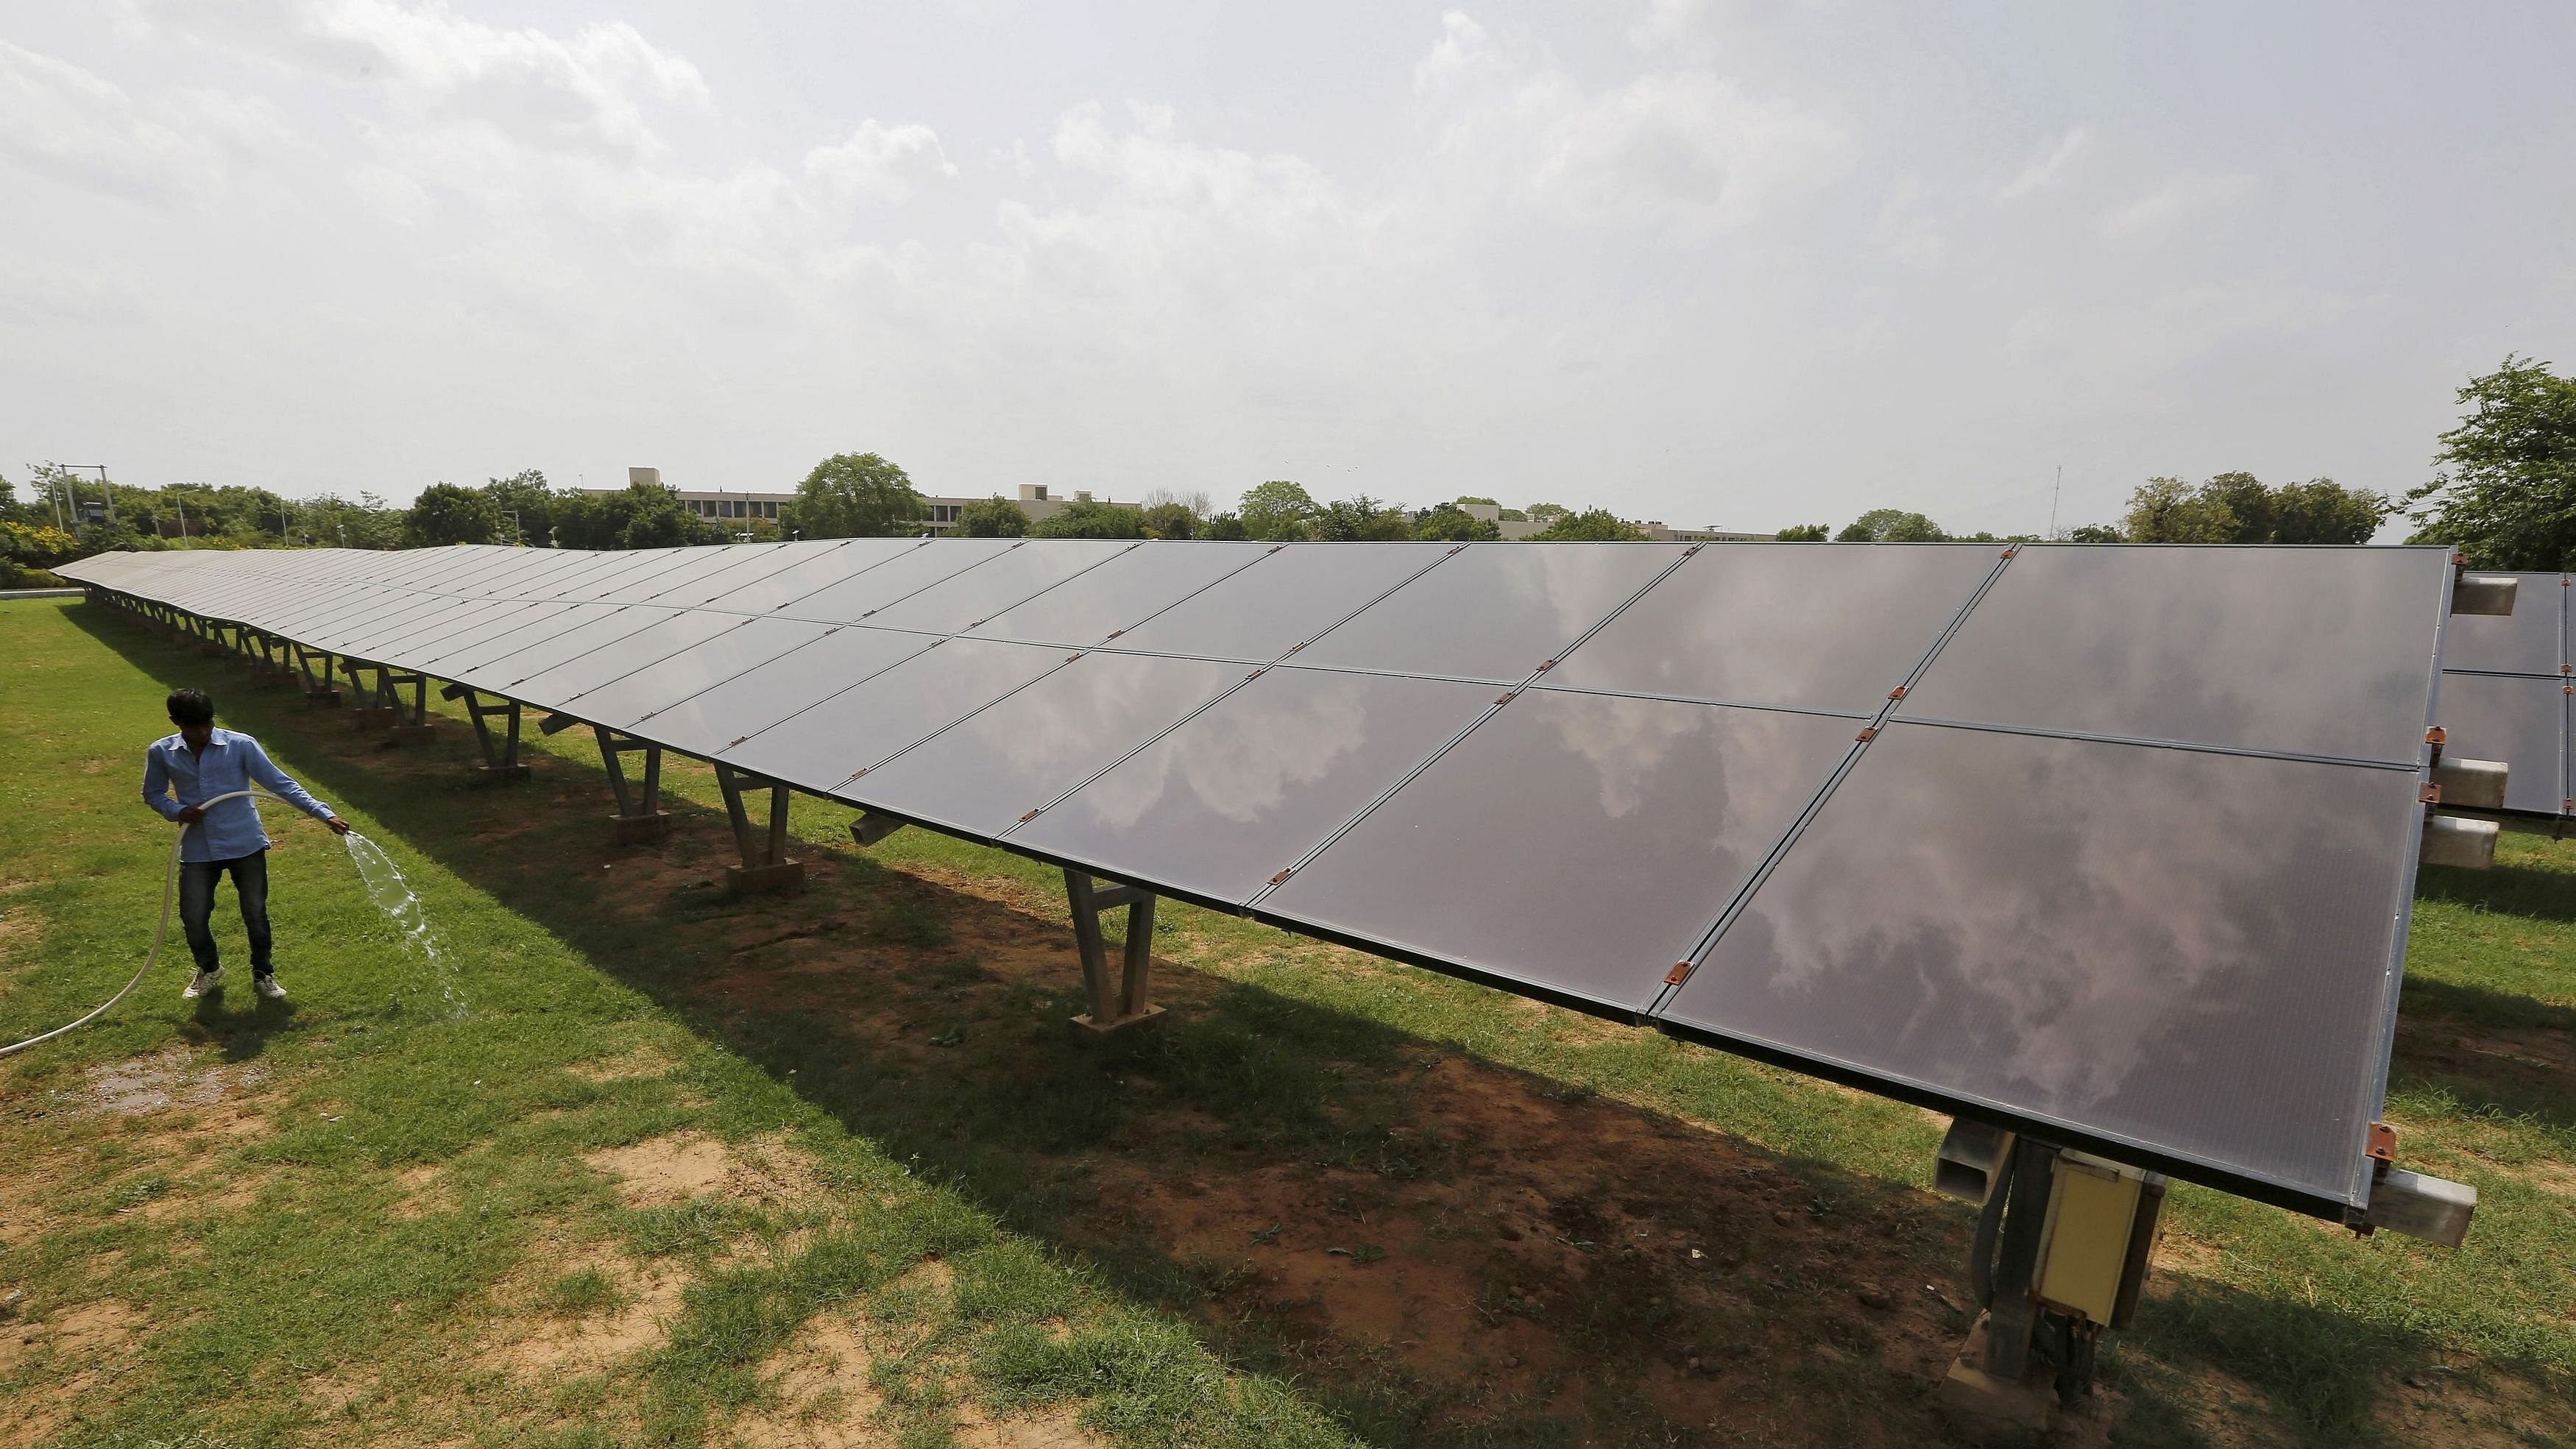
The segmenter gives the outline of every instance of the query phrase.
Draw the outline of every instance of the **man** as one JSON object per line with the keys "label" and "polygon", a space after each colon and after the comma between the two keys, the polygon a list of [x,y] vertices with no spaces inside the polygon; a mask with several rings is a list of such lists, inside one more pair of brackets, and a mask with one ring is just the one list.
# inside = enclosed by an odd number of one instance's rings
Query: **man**
{"label": "man", "polygon": [[246,795],[208,806],[207,799],[248,789],[255,782],[344,835],[351,827],[279,769],[251,735],[215,728],[211,698],[196,689],[178,689],[166,698],[167,713],[180,732],[155,742],[148,750],[142,797],[162,817],[190,826],[182,845],[179,884],[180,918],[197,970],[182,996],[194,1000],[220,984],[222,969],[210,922],[216,884],[227,874],[233,879],[249,943],[255,992],[265,999],[285,998],[274,974],[267,906],[266,850],[270,844],[252,798]]}

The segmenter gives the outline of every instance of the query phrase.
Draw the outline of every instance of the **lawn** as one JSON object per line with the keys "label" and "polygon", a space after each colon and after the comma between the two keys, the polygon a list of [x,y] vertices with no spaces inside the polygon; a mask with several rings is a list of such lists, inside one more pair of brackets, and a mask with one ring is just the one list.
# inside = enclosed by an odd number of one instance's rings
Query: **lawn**
{"label": "lawn", "polygon": [[[169,833],[133,795],[164,690],[190,682],[392,856],[428,906],[435,961],[379,914],[337,842],[270,809],[284,1004],[179,1001],[174,959],[102,1024],[0,1066],[0,1442],[41,1444],[1889,1445],[1947,1441],[1930,1390],[1963,1334],[1966,1213],[1925,1190],[1939,1121],[1896,1105],[1206,912],[1166,905],[1157,924],[1157,1028],[1108,1053],[1073,1040],[1078,979],[1057,876],[1032,862],[914,830],[857,850],[843,809],[798,801],[802,896],[732,901],[714,886],[731,851],[710,773],[675,764],[672,839],[647,849],[610,845],[608,788],[585,732],[542,740],[530,784],[482,787],[461,716],[430,746],[398,749],[103,610],[50,599],[0,607],[0,1041],[73,1018],[123,982],[150,938]],[[2509,834],[2492,873],[2427,872],[2418,901],[2390,1108],[2407,1164],[2477,1185],[2483,1202],[2465,1251],[2343,1231],[2190,1187],[2176,1191],[2149,1296],[2067,1441],[2148,1445],[2561,1442],[2576,1399],[2576,843]]]}

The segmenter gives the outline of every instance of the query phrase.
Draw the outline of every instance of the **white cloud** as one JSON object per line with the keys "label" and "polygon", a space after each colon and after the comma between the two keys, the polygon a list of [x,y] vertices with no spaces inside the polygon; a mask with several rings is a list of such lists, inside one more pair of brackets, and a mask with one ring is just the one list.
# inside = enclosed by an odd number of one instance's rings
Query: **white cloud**
{"label": "white cloud", "polygon": [[1882,253],[1908,267],[1925,270],[1937,267],[1945,260],[1949,244],[1938,222],[1927,212],[1927,191],[1918,178],[1907,177],[1894,187],[1881,207],[1872,235]]}
{"label": "white cloud", "polygon": [[808,151],[803,161],[804,172],[840,194],[887,202],[902,202],[924,186],[956,177],[959,171],[946,157],[936,134],[928,127],[914,123],[888,127],[870,117],[842,141]]}
{"label": "white cloud", "polygon": [[1434,103],[1442,124],[1437,157],[1472,181],[1560,222],[1710,232],[1738,227],[1841,175],[1851,163],[1853,143],[1838,125],[1789,103],[1755,98],[1729,79],[1700,68],[1659,70],[1606,90],[1591,91],[1520,43],[1499,42],[1464,12],[1444,15],[1443,34],[1413,73],[1417,92]]}
{"label": "white cloud", "polygon": [[2172,288],[2147,297],[2032,308],[2016,319],[2006,332],[2006,355],[2013,364],[2060,373],[2081,373],[2098,381],[2146,379],[2170,373],[2222,347],[2250,338],[2291,336],[2329,326],[2368,304],[2365,299],[2325,290],[2283,285],[2207,283]]}
{"label": "white cloud", "polygon": [[2211,174],[2188,170],[2168,180],[2155,191],[2103,214],[2098,224],[2102,237],[2117,242],[2148,244],[2161,239],[2188,222],[2235,204],[2257,190],[2256,177],[2242,173]]}
{"label": "white cloud", "polygon": [[2052,146],[2047,153],[2030,163],[1999,191],[1999,200],[2010,201],[2019,199],[2055,182],[2089,140],[2089,128],[2080,125],[2071,129]]}
{"label": "white cloud", "polygon": [[0,154],[65,184],[132,200],[162,200],[212,183],[220,168],[219,159],[201,142],[144,112],[122,88],[76,65],[0,40]]}

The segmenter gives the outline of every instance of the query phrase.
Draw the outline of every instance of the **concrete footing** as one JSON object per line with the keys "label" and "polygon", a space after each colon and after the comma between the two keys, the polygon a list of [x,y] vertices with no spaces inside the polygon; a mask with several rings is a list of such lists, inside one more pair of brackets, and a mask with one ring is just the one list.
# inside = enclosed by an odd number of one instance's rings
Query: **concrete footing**
{"label": "concrete footing", "polygon": [[2051,1370],[2035,1363],[2018,1383],[1984,1371],[1986,1321],[1981,1316],[1961,1354],[1953,1363],[1938,1390],[1938,1401],[1955,1426],[1973,1438],[1989,1442],[2025,1442],[2052,1431],[2058,1424],[2060,1405]]}
{"label": "concrete footing", "polygon": [[656,811],[650,814],[630,815],[611,814],[613,842],[619,846],[653,843],[666,839],[670,833],[672,816],[669,811]]}
{"label": "concrete footing", "polygon": [[1165,1007],[1149,1004],[1140,1011],[1103,1024],[1087,1013],[1070,1018],[1069,1023],[1077,1040],[1089,1042],[1102,1042],[1116,1039],[1158,1022],[1165,1016]]}
{"label": "concrete footing", "polygon": [[409,724],[394,723],[388,731],[393,742],[398,745],[412,745],[433,743],[437,737],[437,725],[433,723]]}
{"label": "concrete footing", "polygon": [[785,894],[801,892],[805,878],[804,863],[800,860],[792,859],[775,864],[755,867],[730,866],[725,869],[725,889],[732,894],[771,893]]}
{"label": "concrete footing", "polygon": [[354,729],[363,730],[389,729],[397,723],[399,713],[390,706],[371,706],[353,709],[350,717]]}
{"label": "concrete footing", "polygon": [[335,687],[316,689],[306,689],[306,697],[309,708],[338,708],[342,703],[341,691]]}
{"label": "concrete footing", "polygon": [[531,777],[531,766],[524,762],[518,763],[483,766],[480,774],[486,784],[513,784],[527,782]]}

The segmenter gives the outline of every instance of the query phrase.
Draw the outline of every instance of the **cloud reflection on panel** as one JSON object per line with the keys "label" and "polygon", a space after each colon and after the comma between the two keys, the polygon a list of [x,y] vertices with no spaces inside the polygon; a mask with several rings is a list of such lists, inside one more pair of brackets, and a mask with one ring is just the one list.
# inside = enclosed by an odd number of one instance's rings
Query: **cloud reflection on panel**
{"label": "cloud reflection on panel", "polygon": [[[859,780],[844,793],[903,814],[951,824],[983,836],[999,836],[1021,818],[1161,733],[1246,675],[1240,665],[1197,660],[1094,653],[1081,658]],[[1000,647],[959,639],[945,648]]]}
{"label": "cloud reflection on panel", "polygon": [[1667,1009],[1669,1018],[2053,1118],[2097,1133],[2152,1141],[2245,1174],[2341,1197],[2359,1164],[2395,931],[2389,885],[2414,842],[2415,780],[2408,772],[1897,724],[1875,742]]}
{"label": "cloud reflection on panel", "polygon": [[876,764],[1063,664],[1062,651],[985,641],[949,640],[928,648],[723,751],[726,762],[812,788],[829,788]]}
{"label": "cloud reflection on panel", "polygon": [[2410,764],[2419,757],[2427,717],[2431,628],[2447,607],[2448,560],[2440,550],[2312,548],[2150,549],[2034,545],[2011,563],[1898,711],[1902,717],[1953,719]]}
{"label": "cloud reflection on panel", "polygon": [[1304,670],[1272,670],[1194,718],[1165,739],[1139,752],[1013,834],[1014,841],[1057,855],[1163,881],[1213,899],[1242,903],[1472,721],[1492,700],[1490,685]]}
{"label": "cloud reflection on panel", "polygon": [[1995,549],[1956,545],[1826,544],[1788,548],[1764,544],[1710,544],[1693,556],[1544,677],[1548,687],[1604,689],[1870,713],[1903,681],[1996,563]]}
{"label": "cloud reflection on panel", "polygon": [[1429,570],[1297,655],[1296,663],[1436,673],[1517,683],[1605,617],[1684,551],[1681,545],[1488,545],[1473,546]]}
{"label": "cloud reflection on panel", "polygon": [[1853,725],[1845,718],[1614,697],[1531,692],[1514,700],[1281,887],[1265,904],[1283,915],[1387,941],[1491,974],[1596,1001],[1640,1009],[1655,996],[1664,973],[1689,950],[1850,747]]}

